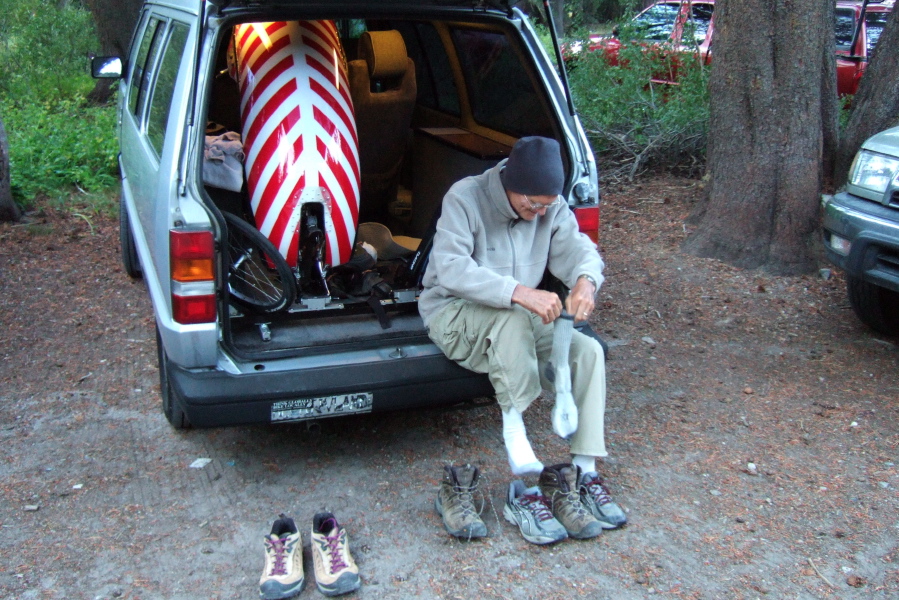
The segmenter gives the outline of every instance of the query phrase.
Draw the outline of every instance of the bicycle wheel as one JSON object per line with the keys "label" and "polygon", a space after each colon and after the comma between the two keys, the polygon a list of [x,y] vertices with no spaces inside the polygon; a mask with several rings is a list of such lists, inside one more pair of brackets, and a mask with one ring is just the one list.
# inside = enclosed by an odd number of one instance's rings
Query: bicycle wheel
{"label": "bicycle wheel", "polygon": [[231,300],[242,307],[262,313],[275,313],[285,309],[292,305],[296,296],[296,287],[292,271],[286,261],[271,242],[254,227],[239,217],[230,213],[223,212],[228,228],[228,287]]}

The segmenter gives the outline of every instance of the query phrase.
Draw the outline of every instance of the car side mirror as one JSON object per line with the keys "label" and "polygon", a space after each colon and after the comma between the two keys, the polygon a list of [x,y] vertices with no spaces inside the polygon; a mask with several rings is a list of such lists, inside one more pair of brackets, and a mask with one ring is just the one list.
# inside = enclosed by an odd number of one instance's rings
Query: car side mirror
{"label": "car side mirror", "polygon": [[104,78],[117,79],[121,78],[123,74],[121,58],[116,56],[107,56],[103,57],[93,57],[91,60],[91,74],[93,78],[103,79]]}

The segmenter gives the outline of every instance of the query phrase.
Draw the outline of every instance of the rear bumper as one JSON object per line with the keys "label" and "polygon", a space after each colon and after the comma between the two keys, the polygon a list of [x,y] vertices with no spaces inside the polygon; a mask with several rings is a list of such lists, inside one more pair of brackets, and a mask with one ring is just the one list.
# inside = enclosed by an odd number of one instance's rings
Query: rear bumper
{"label": "rear bumper", "polygon": [[[486,375],[476,374],[457,365],[440,354],[358,364],[346,364],[277,371],[266,371],[234,374],[219,370],[189,370],[170,363],[169,378],[175,397],[194,427],[206,427],[273,422],[273,407],[282,406],[287,402],[355,394],[371,394],[370,408],[357,412],[374,412],[451,404],[493,395],[493,389]],[[316,419],[355,413],[348,411],[281,418],[280,422]]]}

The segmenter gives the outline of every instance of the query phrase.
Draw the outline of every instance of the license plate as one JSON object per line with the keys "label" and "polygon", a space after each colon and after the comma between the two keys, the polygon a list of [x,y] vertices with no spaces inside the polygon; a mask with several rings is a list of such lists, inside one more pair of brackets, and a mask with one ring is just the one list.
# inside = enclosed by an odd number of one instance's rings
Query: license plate
{"label": "license plate", "polygon": [[271,422],[289,422],[324,418],[351,414],[368,413],[372,411],[373,399],[373,394],[369,392],[348,394],[280,401],[274,403],[271,408]]}

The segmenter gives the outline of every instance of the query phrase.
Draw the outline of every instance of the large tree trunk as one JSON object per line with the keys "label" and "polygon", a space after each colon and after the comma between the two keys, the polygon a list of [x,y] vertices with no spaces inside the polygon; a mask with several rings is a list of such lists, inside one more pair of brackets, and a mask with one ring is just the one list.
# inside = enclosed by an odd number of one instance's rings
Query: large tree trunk
{"label": "large tree trunk", "polygon": [[[142,4],[142,0],[84,0],[84,4],[92,14],[100,40],[103,54],[111,56],[120,56],[125,62],[132,34],[137,22]],[[93,90],[88,96],[89,101],[97,103],[104,103],[109,101],[111,94],[111,79],[98,79]]]}
{"label": "large tree trunk", "polygon": [[833,53],[833,9],[819,0],[787,0],[773,3],[765,0],[721,0],[716,3],[715,53],[710,82],[710,129],[708,169],[711,178],[707,199],[698,216],[698,226],[683,248],[702,257],[712,257],[746,268],[763,267],[773,273],[794,275],[813,269],[812,234],[815,230],[822,176],[822,153],[824,120],[831,97],[822,98],[829,84],[823,78],[834,78],[833,61],[826,61],[827,53]]}
{"label": "large tree trunk", "polygon": [[860,82],[859,89],[853,100],[851,115],[841,140],[834,175],[835,184],[845,183],[851,162],[863,142],[872,135],[899,123],[899,41],[899,11],[893,10],[888,20],[877,46],[876,50]]}
{"label": "large tree trunk", "polygon": [[5,128],[1,116],[0,119],[0,221],[16,221],[20,218],[21,214],[18,207],[12,197],[10,179],[10,175],[8,145],[8,140]]}

